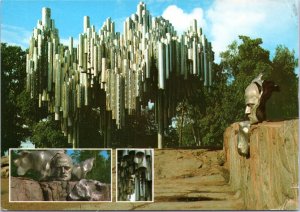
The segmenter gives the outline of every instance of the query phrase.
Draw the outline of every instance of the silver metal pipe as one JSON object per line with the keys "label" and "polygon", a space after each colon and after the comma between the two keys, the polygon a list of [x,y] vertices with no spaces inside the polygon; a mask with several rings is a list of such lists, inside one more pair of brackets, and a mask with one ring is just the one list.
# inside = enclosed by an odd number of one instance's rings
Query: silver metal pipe
{"label": "silver metal pipe", "polygon": [[165,53],[164,48],[164,44],[162,42],[158,41],[157,43],[158,53],[158,88],[161,89],[165,89],[165,62],[164,57]]}

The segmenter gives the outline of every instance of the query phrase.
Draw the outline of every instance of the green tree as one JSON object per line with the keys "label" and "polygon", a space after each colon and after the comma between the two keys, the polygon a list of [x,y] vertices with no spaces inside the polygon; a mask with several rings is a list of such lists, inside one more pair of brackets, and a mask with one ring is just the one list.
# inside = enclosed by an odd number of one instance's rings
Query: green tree
{"label": "green tree", "polygon": [[62,131],[61,133],[59,122],[55,121],[50,117],[48,119],[44,119],[37,123],[33,125],[32,134],[30,138],[32,142],[36,147],[43,148],[63,148],[70,147],[70,145],[67,141],[67,137],[63,135]]}
{"label": "green tree", "polygon": [[19,147],[21,141],[28,139],[32,141],[37,147],[43,147],[47,148],[54,147],[68,147],[67,142],[60,129],[59,123],[49,119],[39,122],[41,119],[45,119],[47,116],[47,108],[38,108],[37,101],[36,101],[30,97],[30,93],[26,91],[25,85],[26,81],[26,51],[23,51],[20,47],[14,46],[10,46],[5,43],[1,43],[1,115],[2,113],[1,123],[2,127],[1,132],[1,140],[2,142],[1,155],[9,148],[14,148]]}
{"label": "green tree", "polygon": [[224,71],[220,65],[214,63],[213,67],[214,73],[214,81],[212,86],[208,89],[204,89],[204,95],[203,100],[204,98],[206,103],[205,106],[205,111],[204,115],[202,115],[198,121],[199,128],[201,131],[200,136],[201,134],[201,146],[205,146],[209,147],[213,146],[216,147],[222,147],[223,141],[223,135],[224,131],[228,125],[228,119],[230,115],[224,113],[224,101],[228,101],[225,98],[225,94],[229,92],[229,87],[227,83],[229,75]]}
{"label": "green tree", "polygon": [[[275,56],[271,62],[268,51],[261,47],[262,42],[261,38],[252,39],[246,36],[239,36],[240,42],[235,41],[229,45],[227,50],[221,53],[221,64],[213,64],[214,78],[214,84],[209,88],[202,87],[193,95],[192,99],[181,103],[178,111],[176,120],[177,124],[177,132],[181,145],[187,146],[192,145],[192,146],[199,145],[203,147],[208,146],[222,146],[224,130],[232,123],[246,119],[244,112],[245,107],[244,94],[245,89],[249,84],[259,73],[263,73],[263,79],[272,80],[281,87],[281,93],[274,92],[267,105],[267,116],[271,120],[275,118],[280,119],[293,118],[298,116],[298,101],[297,97],[298,85],[298,79],[294,71],[296,67],[297,63],[293,52],[282,46],[278,46]],[[179,138],[182,132],[182,139]]]}
{"label": "green tree", "polygon": [[26,91],[25,88],[24,89],[17,97],[16,105],[19,110],[19,113],[20,117],[25,124],[29,127],[31,133],[32,133],[32,129],[34,125],[38,123],[41,119],[47,118],[48,113],[45,107],[39,108],[38,106],[38,102],[32,98],[30,96],[30,92]]}
{"label": "green tree", "polygon": [[18,147],[23,139],[28,136],[28,131],[26,127],[24,127],[24,121],[20,115],[20,109],[17,105],[17,99],[19,94],[24,90],[26,73],[26,52],[19,47],[15,46],[10,46],[4,43],[1,43],[1,117],[1,127],[2,125],[1,134],[2,147],[1,150],[1,156],[9,148]]}
{"label": "green tree", "polygon": [[265,79],[269,79],[272,71],[272,66],[271,62],[269,58],[269,52],[261,47],[262,42],[263,43],[261,38],[252,39],[246,36],[239,36],[242,42],[239,46],[235,40],[230,46],[229,44],[228,50],[220,54],[221,58],[221,62],[220,65],[224,71],[224,72],[228,74],[228,85],[227,92],[225,92],[223,96],[224,98],[222,102],[222,109],[224,117],[228,124],[245,119],[244,110],[245,106],[244,97],[244,93],[245,89],[254,78],[258,76],[259,73],[263,73]]}
{"label": "green tree", "polygon": [[146,108],[141,110],[141,114],[139,115],[133,114],[135,115],[126,115],[126,119],[125,126],[121,129],[117,129],[115,125],[112,134],[112,148],[131,147],[141,148],[146,147],[155,147],[157,144],[157,126],[155,122],[155,113],[154,108],[150,109]]}
{"label": "green tree", "polygon": [[272,97],[267,104],[267,117],[270,119],[286,119],[298,117],[298,78],[295,73],[295,69],[298,65],[298,61],[295,57],[295,52],[290,50],[286,47],[279,45],[276,49],[275,55],[272,61],[273,70],[271,74],[271,78],[280,88],[280,92],[274,92]]}
{"label": "green tree", "polygon": [[223,135],[224,130],[228,125],[223,116],[222,106],[224,99],[223,95],[228,91],[228,87],[227,83],[228,79],[228,74],[223,70],[221,66],[217,64],[213,64],[213,79],[214,77],[213,85],[208,88],[199,86],[193,93],[194,94],[178,105],[177,110],[177,115],[175,120],[176,124],[176,129],[179,142],[179,146],[215,147],[222,147]]}
{"label": "green tree", "polygon": [[[110,151],[104,150],[74,150],[74,151],[71,155],[72,158],[75,163],[79,163],[87,159],[91,158],[95,158],[92,169],[89,173],[88,171],[86,178],[89,179],[97,180],[104,183],[111,183],[111,158]],[[106,153],[107,157],[104,157],[103,155],[104,151]]]}
{"label": "green tree", "polygon": [[203,87],[199,87],[194,91],[193,95],[186,98],[178,104],[177,109],[177,115],[176,119],[177,127],[177,131],[179,140],[178,142],[179,146],[200,146],[202,142],[201,136],[202,130],[200,126],[200,121],[205,115],[206,100],[204,96],[205,96],[205,90]]}

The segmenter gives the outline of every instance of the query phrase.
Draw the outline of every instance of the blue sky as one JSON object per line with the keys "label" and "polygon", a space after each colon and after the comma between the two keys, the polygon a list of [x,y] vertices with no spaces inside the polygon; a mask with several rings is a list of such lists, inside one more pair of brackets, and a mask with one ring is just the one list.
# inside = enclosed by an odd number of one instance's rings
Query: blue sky
{"label": "blue sky", "polygon": [[[105,159],[108,159],[109,154],[108,156],[109,153],[107,152],[110,150],[99,150],[99,155],[103,156]],[[70,155],[74,153],[74,151],[81,151],[79,150],[67,149],[67,154]],[[91,151],[93,151],[92,149]]]}
{"label": "blue sky", "polygon": [[[179,32],[184,31],[189,26],[192,19],[198,20],[198,26],[202,26],[204,32],[213,45],[213,49],[216,53],[216,62],[219,62],[218,54],[226,49],[231,42],[238,39],[238,35],[247,35],[253,38],[261,37],[264,43],[263,47],[267,49],[274,55],[275,49],[278,44],[282,44],[296,51],[297,58],[299,54],[298,21],[298,0],[184,0],[150,0],[144,1],[152,16],[162,16],[170,21]],[[17,0],[3,0],[1,3],[1,41],[21,46],[24,48],[28,48],[28,40],[38,20],[41,19],[41,13],[42,7],[47,7],[51,8],[51,16],[55,21],[56,26],[59,30],[59,34],[62,42],[66,42],[70,36],[74,37],[76,43],[78,36],[83,30],[83,16],[87,15],[90,16],[91,24],[95,25],[97,32],[109,16],[116,24],[116,31],[123,32],[123,23],[125,19],[135,12],[139,1],[135,0],[67,0],[38,1],[30,0],[25,1]]]}

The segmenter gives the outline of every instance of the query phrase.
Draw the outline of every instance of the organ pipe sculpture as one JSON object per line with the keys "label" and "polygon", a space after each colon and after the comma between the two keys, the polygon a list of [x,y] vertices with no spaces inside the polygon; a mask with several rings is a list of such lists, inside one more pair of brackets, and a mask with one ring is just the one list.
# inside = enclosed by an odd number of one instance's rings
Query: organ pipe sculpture
{"label": "organ pipe sculpture", "polygon": [[117,198],[118,201],[153,201],[153,194],[152,196],[153,188],[153,167],[152,163],[153,159],[153,149],[125,149],[123,150],[117,150],[117,191],[118,189]]}
{"label": "organ pipe sculpture", "polygon": [[73,147],[85,146],[79,142],[80,123],[82,115],[87,110],[98,110],[100,120],[99,129],[104,135],[104,147],[111,147],[111,129],[114,124],[119,130],[125,125],[127,117],[131,115],[140,116],[141,108],[147,106],[149,101],[154,102],[155,107],[156,121],[158,125],[158,148],[162,148],[164,131],[169,125],[176,112],[176,105],[185,97],[191,94],[195,85],[212,86],[213,76],[212,64],[215,57],[210,43],[197,25],[196,19],[188,30],[179,36],[170,22],[161,17],[152,17],[142,1],[137,7],[137,12],[126,19],[123,34],[115,31],[115,24],[109,17],[104,23],[101,29],[97,33],[95,26],[91,25],[89,17],[85,15],[83,23],[83,31],[78,38],[79,44],[74,47],[74,39],[70,37],[68,46],[64,45],[60,42],[59,33],[51,16],[51,10],[47,8],[42,8],[42,20],[39,20],[30,40],[29,51],[27,55],[27,90],[31,92],[31,97],[37,100],[40,107],[47,107],[49,112],[55,114],[55,120],[60,120],[63,133],[68,137],[68,142],[73,144]]}

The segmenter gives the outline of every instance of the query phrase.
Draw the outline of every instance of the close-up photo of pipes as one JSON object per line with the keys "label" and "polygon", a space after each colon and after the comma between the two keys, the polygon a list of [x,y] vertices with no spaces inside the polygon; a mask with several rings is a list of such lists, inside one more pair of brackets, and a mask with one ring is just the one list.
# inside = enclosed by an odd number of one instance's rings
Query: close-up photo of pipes
{"label": "close-up photo of pipes", "polygon": [[153,188],[153,162],[153,149],[125,149],[123,150],[117,150],[117,156],[118,154],[117,163],[117,201],[129,201],[133,202],[138,201],[153,201],[153,194],[152,196]]}

